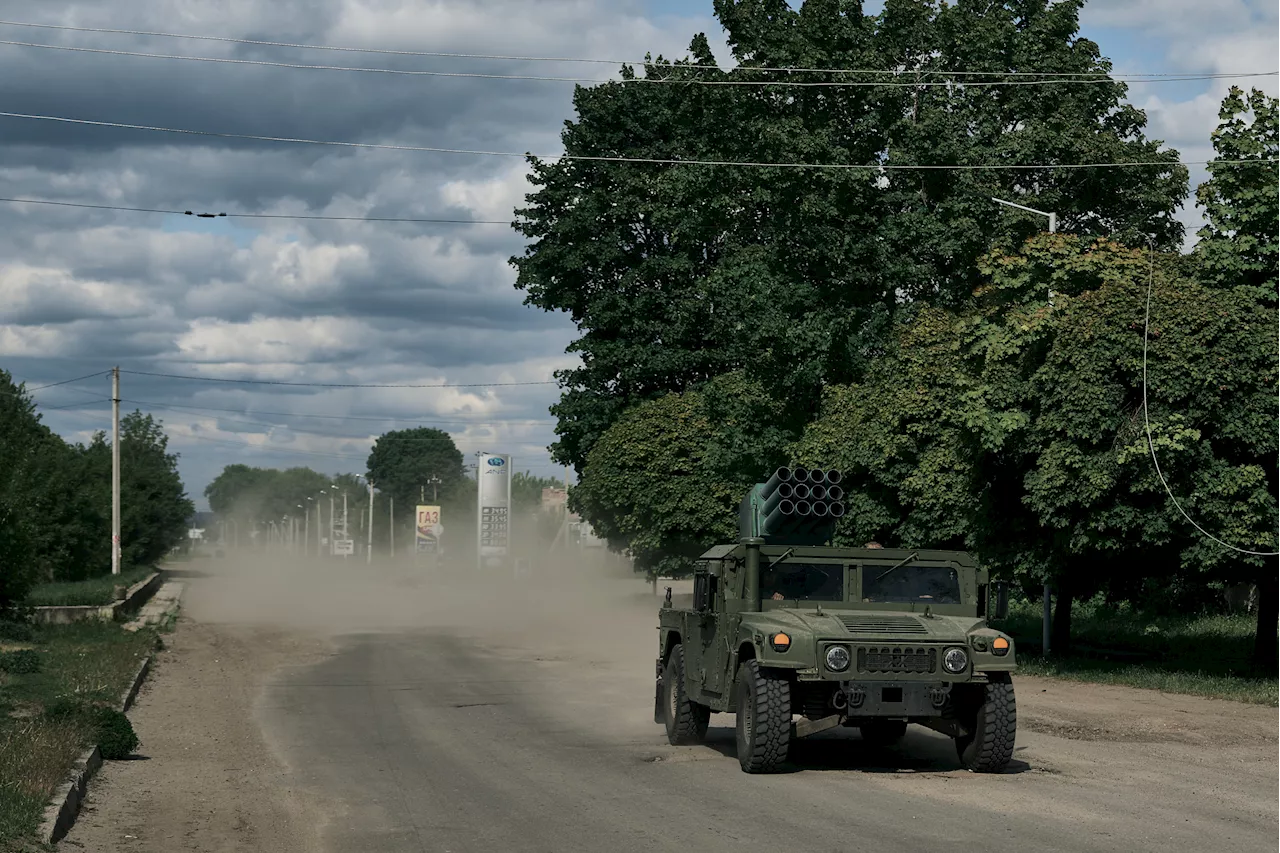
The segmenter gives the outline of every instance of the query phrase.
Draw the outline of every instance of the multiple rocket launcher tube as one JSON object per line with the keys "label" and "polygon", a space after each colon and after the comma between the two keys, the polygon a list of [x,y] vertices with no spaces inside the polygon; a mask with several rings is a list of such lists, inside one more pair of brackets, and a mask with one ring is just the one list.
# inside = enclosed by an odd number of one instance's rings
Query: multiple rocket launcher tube
{"label": "multiple rocket launcher tube", "polygon": [[759,494],[764,503],[762,509],[764,534],[799,533],[827,525],[845,514],[844,491],[840,486],[842,475],[836,470],[809,469],[802,467],[780,467],[765,484]]}

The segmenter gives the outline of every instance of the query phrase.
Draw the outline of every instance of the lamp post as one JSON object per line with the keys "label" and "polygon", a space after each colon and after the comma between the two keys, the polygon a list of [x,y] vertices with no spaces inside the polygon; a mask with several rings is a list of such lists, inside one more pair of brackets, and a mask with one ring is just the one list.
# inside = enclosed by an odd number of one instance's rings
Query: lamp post
{"label": "lamp post", "polygon": [[[309,505],[304,508],[305,515],[303,545],[303,557],[309,556],[309,540],[310,507]],[[314,501],[313,496],[308,496],[305,500],[309,503]]]}
{"label": "lamp post", "polygon": [[337,489],[337,484],[331,484],[329,492],[330,504],[330,519],[329,530],[330,556],[334,555],[336,551],[334,542],[335,528],[335,510],[334,493]]}
{"label": "lamp post", "polygon": [[[307,540],[305,524],[309,519],[309,514],[304,504],[298,504],[296,508],[303,509],[304,521],[303,533],[301,539],[302,548],[300,549],[304,558],[306,555],[306,548]],[[296,518],[295,520],[295,530],[297,525]]]}
{"label": "lamp post", "polygon": [[[1052,593],[1050,584],[1045,583],[1043,589],[1042,635],[1043,656],[1047,658],[1050,654],[1051,612]],[[1031,213],[1047,217],[1049,233],[1057,233],[1057,213],[1044,211],[993,197],[994,202]],[[1051,289],[1048,294],[1050,310],[1053,308],[1053,293]]]}
{"label": "lamp post", "polygon": [[366,479],[369,495],[369,512],[367,536],[366,565],[371,564],[372,556],[373,535],[374,491],[374,482],[370,479]]}
{"label": "lamp post", "polygon": [[442,481],[439,477],[433,474],[431,478],[427,481],[432,485],[433,491],[433,504],[438,503],[438,496],[437,492],[438,486]]}

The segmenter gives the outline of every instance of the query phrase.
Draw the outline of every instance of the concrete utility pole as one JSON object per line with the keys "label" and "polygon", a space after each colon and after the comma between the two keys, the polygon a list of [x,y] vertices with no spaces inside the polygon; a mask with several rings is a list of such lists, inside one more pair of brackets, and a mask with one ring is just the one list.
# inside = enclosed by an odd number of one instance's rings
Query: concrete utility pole
{"label": "concrete utility pole", "polygon": [[429,481],[432,485],[433,489],[433,504],[438,504],[438,484],[443,481],[437,476],[433,474]]}
{"label": "concrete utility pole", "polygon": [[[304,525],[303,548],[303,557],[309,556],[309,533],[310,511],[309,505],[304,507],[305,518]],[[309,502],[313,502],[313,497],[309,496],[305,499]]]}
{"label": "concrete utility pole", "polygon": [[120,493],[121,474],[120,461],[120,419],[119,410],[120,400],[119,383],[120,371],[118,366],[112,369],[113,434],[112,443],[112,514],[111,555],[112,575],[121,574],[121,516]]}
{"label": "concrete utility pole", "polygon": [[368,522],[366,563],[371,565],[373,540],[374,484],[372,480],[368,480],[369,502],[369,518]]}
{"label": "concrete utility pole", "polygon": [[389,543],[390,555],[393,559],[395,555],[394,538],[394,497],[389,495]]}
{"label": "concrete utility pole", "polygon": [[[1051,587],[1047,582],[1043,589],[1042,636],[1043,649],[1042,654],[1046,658],[1050,655],[1051,611]],[[1031,213],[1047,217],[1049,233],[1057,233],[1057,215],[1053,212],[1042,211],[1037,209],[992,197],[993,202]],[[1048,294],[1050,309],[1053,307],[1053,293],[1051,289]]]}
{"label": "concrete utility pole", "polygon": [[329,491],[331,513],[330,514],[329,536],[330,552],[331,556],[336,554],[336,548],[334,543],[335,533],[335,513],[334,492],[337,488],[336,484],[332,484]]}
{"label": "concrete utility pole", "polygon": [[[343,538],[344,542],[349,539],[348,514],[348,504],[346,492],[343,490],[343,507],[344,511],[343,520]],[[348,555],[344,553],[344,559],[347,559]]]}

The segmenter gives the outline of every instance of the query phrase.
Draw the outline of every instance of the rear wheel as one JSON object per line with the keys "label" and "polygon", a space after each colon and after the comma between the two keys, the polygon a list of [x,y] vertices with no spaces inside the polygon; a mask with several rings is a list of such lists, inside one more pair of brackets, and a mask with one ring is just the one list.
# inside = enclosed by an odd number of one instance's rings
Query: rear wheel
{"label": "rear wheel", "polygon": [[685,685],[683,647],[678,645],[673,649],[663,672],[663,716],[669,743],[673,745],[684,745],[702,742],[709,724],[710,708],[692,701],[688,697]]}
{"label": "rear wheel", "polygon": [[774,773],[786,760],[791,736],[791,686],[789,681],[781,675],[760,667],[757,661],[749,660],[740,667],[736,690],[736,735],[738,756],[743,771],[749,773]]}
{"label": "rear wheel", "polygon": [[994,773],[1003,772],[1013,756],[1016,736],[1016,704],[1014,690],[1009,673],[991,673],[989,684],[976,686],[980,692],[968,706],[960,709],[962,722],[970,730],[970,734],[956,738],[957,752],[964,767],[972,772]]}
{"label": "rear wheel", "polygon": [[872,719],[858,725],[864,742],[874,746],[889,746],[897,743],[904,737],[908,723],[902,720]]}

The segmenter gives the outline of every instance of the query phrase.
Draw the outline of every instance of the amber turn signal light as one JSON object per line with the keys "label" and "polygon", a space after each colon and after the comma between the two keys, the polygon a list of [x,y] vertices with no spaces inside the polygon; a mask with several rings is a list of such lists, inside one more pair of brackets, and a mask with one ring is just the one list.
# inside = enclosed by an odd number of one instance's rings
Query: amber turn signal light
{"label": "amber turn signal light", "polygon": [[790,637],[784,633],[778,633],[770,636],[770,644],[775,651],[784,652],[789,649],[791,642]]}
{"label": "amber turn signal light", "polygon": [[1000,656],[1007,654],[1010,646],[1008,639],[1004,637],[996,637],[992,642],[991,646],[993,654]]}

